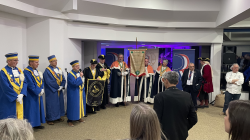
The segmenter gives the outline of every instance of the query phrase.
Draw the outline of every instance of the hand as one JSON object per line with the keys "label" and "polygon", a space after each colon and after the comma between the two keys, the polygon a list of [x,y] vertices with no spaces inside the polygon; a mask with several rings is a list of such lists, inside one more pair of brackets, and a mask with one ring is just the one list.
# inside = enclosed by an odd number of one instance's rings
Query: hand
{"label": "hand", "polygon": [[59,90],[60,92],[63,88],[63,86],[59,86],[58,92]]}
{"label": "hand", "polygon": [[83,72],[80,72],[80,77],[83,77]]}
{"label": "hand", "polygon": [[97,79],[98,80],[100,80],[99,76]]}
{"label": "hand", "polygon": [[128,74],[128,72],[124,72],[124,76]]}
{"label": "hand", "polygon": [[22,103],[23,97],[24,95],[23,94],[19,94],[17,97],[17,103],[18,101],[21,105]]}
{"label": "hand", "polygon": [[138,75],[136,78],[137,79],[139,79]]}
{"label": "hand", "polygon": [[102,67],[101,71],[105,71],[104,67],[103,69]]}
{"label": "hand", "polygon": [[42,96],[44,94],[44,90],[43,88],[39,94],[39,96]]}

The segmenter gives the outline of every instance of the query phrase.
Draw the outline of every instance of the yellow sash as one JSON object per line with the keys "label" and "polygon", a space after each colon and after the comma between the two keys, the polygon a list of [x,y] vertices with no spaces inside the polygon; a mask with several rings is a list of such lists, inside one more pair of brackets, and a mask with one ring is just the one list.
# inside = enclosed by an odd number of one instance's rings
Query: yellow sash
{"label": "yellow sash", "polygon": [[[5,68],[1,69],[3,70],[9,81],[13,87],[14,91],[19,95],[21,93],[23,86],[23,81],[21,81],[21,83],[20,87],[15,84],[12,80],[10,76]],[[23,119],[23,104],[20,104],[20,103],[16,101],[16,110],[17,118],[19,119]],[[18,71],[22,74],[23,74],[22,70],[18,68]],[[18,79],[19,81],[19,78]]]}
{"label": "yellow sash", "polygon": [[[41,82],[38,81],[36,76],[34,75],[33,71],[32,71],[27,68],[24,69],[28,71],[31,73],[35,80],[37,84],[37,86],[41,88],[42,84],[42,78],[41,80],[40,78]],[[38,69],[37,71],[39,72]]]}
{"label": "yellow sash", "polygon": [[[41,82],[40,82],[37,80],[37,77],[34,75],[33,71],[29,70],[28,68],[25,68],[25,70],[29,71],[32,75],[33,76],[37,84],[37,86],[41,88],[42,85],[42,79],[40,79],[41,80]],[[39,100],[39,108],[40,108],[40,95],[38,99]],[[40,72],[37,70],[38,72]],[[40,77],[39,77],[40,78]]]}
{"label": "yellow sash", "polygon": [[[55,73],[55,72],[52,71],[50,67],[47,67],[47,68],[51,73],[56,80],[59,87],[61,85],[62,79],[62,73],[60,76],[60,80]],[[60,95],[60,91],[58,91],[58,97]],[[59,69],[61,69],[60,67]]]}
{"label": "yellow sash", "polygon": [[[80,109],[79,116],[80,114],[79,118],[81,118],[81,115],[85,116],[84,112],[83,103],[83,97],[82,93],[83,95],[83,90],[84,86],[79,85],[79,98],[80,102],[79,100],[80,105]],[[75,79],[77,79],[76,75],[71,71],[70,73],[74,76]]]}

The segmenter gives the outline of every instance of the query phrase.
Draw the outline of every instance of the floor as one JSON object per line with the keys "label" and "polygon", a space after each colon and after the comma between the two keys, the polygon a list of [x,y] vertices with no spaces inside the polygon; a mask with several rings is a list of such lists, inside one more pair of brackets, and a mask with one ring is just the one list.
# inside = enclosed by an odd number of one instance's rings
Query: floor
{"label": "floor", "polygon": [[[69,127],[66,122],[67,118],[65,117],[65,122],[56,122],[55,125],[51,125],[43,124],[46,128],[42,130],[36,130],[34,133],[36,140],[81,140],[85,139],[106,140],[111,140],[124,139],[129,138],[129,125],[130,113],[132,108],[134,104],[129,102],[129,105],[125,107],[126,106],[114,107],[113,105],[109,105],[105,110],[98,111],[98,113],[82,118],[87,122],[83,123],[79,123],[75,122],[75,127]],[[198,115],[198,122],[189,132],[189,136],[187,140],[228,140],[228,134],[224,130],[224,116],[219,115],[222,109],[216,107],[210,106],[209,108],[203,109],[199,109],[197,113]]]}

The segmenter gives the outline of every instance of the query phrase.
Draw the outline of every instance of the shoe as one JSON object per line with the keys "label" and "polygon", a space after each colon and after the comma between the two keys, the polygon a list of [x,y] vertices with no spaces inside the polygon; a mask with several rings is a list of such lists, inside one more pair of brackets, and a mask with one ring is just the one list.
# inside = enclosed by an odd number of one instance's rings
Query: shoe
{"label": "shoe", "polygon": [[204,104],[205,101],[203,99],[198,107],[197,105],[197,108],[204,108],[205,107]]}
{"label": "shoe", "polygon": [[223,112],[220,112],[219,116],[220,115],[227,115]]}
{"label": "shoe", "polygon": [[83,116],[86,117],[88,117],[88,115]]}
{"label": "shoe", "polygon": [[205,100],[205,104],[204,107],[209,108],[209,105],[208,100]]}
{"label": "shoe", "polygon": [[56,121],[62,122],[65,120],[61,118]]}
{"label": "shoe", "polygon": [[118,103],[114,105],[117,107],[119,107],[119,103]]}
{"label": "shoe", "polygon": [[42,126],[39,126],[35,127],[32,128],[36,129],[44,129],[46,127]]}
{"label": "shoe", "polygon": [[96,111],[100,111],[100,106],[97,106],[96,109]]}
{"label": "shoe", "polygon": [[52,121],[47,121],[47,124],[50,125],[54,125],[54,122]]}
{"label": "shoe", "polygon": [[92,114],[96,114],[95,110],[93,113],[92,111]]}
{"label": "shoe", "polygon": [[71,128],[72,127],[74,126],[72,122],[68,122],[68,124]]}
{"label": "shoe", "polygon": [[79,119],[79,123],[80,122],[86,123],[85,122],[83,119]]}
{"label": "shoe", "polygon": [[122,102],[119,104],[125,106],[125,104],[126,103]]}
{"label": "shoe", "polygon": [[106,109],[106,106],[101,106],[102,109]]}

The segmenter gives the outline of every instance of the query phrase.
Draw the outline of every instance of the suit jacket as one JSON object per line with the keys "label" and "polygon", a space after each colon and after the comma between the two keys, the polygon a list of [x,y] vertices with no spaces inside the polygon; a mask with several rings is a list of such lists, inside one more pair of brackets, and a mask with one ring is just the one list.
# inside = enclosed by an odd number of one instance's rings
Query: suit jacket
{"label": "suit jacket", "polygon": [[154,103],[154,109],[156,112],[162,127],[163,132],[169,140],[185,140],[188,136],[188,130],[192,128],[197,122],[197,116],[192,100],[191,95],[188,93],[180,90],[174,86],[170,87],[163,92],[160,93],[155,96]]}
{"label": "suit jacket", "polygon": [[[192,82],[193,88],[193,90],[197,92],[199,92],[200,87],[202,83],[202,78],[201,74],[199,70],[195,69],[194,71],[193,80],[193,84]],[[185,69],[182,77],[182,88],[185,89],[185,87],[188,85],[186,84],[188,79],[189,73],[189,69]]]}

